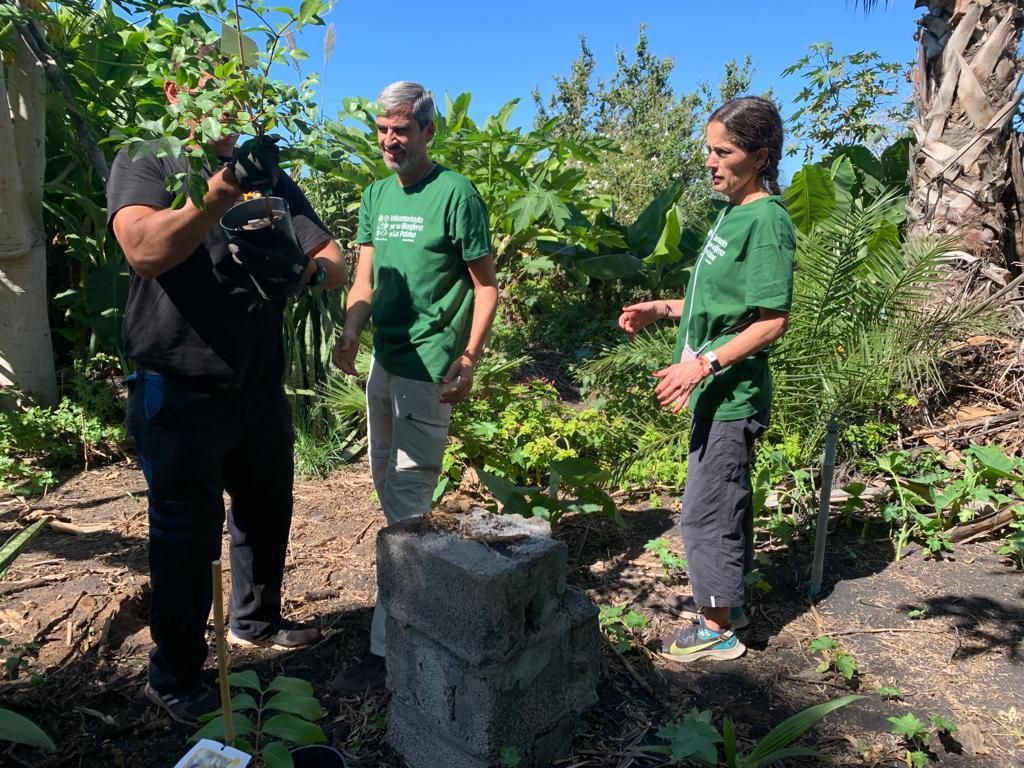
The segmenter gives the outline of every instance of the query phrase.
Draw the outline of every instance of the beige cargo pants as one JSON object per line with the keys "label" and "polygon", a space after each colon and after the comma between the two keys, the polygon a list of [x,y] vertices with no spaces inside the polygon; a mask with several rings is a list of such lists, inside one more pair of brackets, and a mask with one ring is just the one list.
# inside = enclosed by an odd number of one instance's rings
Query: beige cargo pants
{"label": "beige cargo pants", "polygon": [[[432,497],[441,469],[451,415],[451,406],[440,403],[441,385],[392,375],[373,359],[366,389],[369,457],[371,477],[388,524],[426,513],[430,508]],[[371,654],[386,656],[385,631],[385,614],[378,595],[371,630]]]}

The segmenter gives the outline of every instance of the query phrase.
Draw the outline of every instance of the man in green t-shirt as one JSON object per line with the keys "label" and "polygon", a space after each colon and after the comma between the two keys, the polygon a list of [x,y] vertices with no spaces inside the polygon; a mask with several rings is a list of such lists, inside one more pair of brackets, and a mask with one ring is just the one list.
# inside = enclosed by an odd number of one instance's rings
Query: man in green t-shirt
{"label": "man in green t-shirt", "polygon": [[[386,164],[396,173],[367,187],[362,197],[357,238],[360,250],[354,283],[348,296],[344,329],[334,349],[334,363],[344,372],[354,374],[360,333],[370,318],[374,327],[373,358],[366,391],[371,475],[388,524],[428,512],[445,448],[452,405],[464,399],[471,390],[475,366],[480,358],[496,311],[498,294],[486,207],[470,180],[429,160],[427,148],[435,133],[433,95],[417,83],[402,81],[387,86],[376,99],[385,112],[376,119],[379,144]],[[384,685],[385,674],[384,612],[378,599],[374,614],[369,656],[334,680],[335,689],[343,693],[353,693]]]}

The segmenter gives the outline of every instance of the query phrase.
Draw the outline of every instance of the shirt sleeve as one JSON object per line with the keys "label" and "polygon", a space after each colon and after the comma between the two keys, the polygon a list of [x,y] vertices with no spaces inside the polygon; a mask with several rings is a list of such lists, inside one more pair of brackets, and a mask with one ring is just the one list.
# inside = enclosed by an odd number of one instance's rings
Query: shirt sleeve
{"label": "shirt sleeve", "polygon": [[107,227],[112,233],[112,221],[117,212],[122,208],[133,205],[143,205],[158,209],[170,208],[173,198],[165,186],[166,179],[163,167],[153,152],[148,149],[134,160],[127,149],[123,149],[117,154],[111,167],[106,188],[107,196]]}
{"label": "shirt sleeve", "polygon": [[491,245],[487,210],[481,197],[475,190],[461,198],[449,218],[449,231],[453,242],[460,248],[463,260],[468,261],[478,259],[491,253]]}
{"label": "shirt sleeve", "polygon": [[795,238],[791,224],[787,227],[788,222],[782,222],[780,226],[771,228],[753,244],[748,254],[748,269],[745,300],[748,307],[789,312],[792,301]]}
{"label": "shirt sleeve", "polygon": [[289,210],[291,214],[293,230],[303,252],[307,254],[316,249],[332,238],[332,234],[313,209],[307,198],[295,181],[283,173],[276,191],[288,202]]}
{"label": "shirt sleeve", "polygon": [[373,185],[369,185],[364,191],[360,205],[359,211],[356,243],[360,245],[369,245],[373,243],[372,206]]}

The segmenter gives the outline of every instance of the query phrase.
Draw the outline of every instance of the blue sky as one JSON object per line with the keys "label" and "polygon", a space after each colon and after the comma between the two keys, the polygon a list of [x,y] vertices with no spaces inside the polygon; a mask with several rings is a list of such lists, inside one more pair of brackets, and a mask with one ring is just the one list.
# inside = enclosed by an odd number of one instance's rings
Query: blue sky
{"label": "blue sky", "polygon": [[582,33],[595,57],[598,76],[608,77],[614,72],[616,47],[631,52],[641,24],[647,23],[650,48],[659,56],[671,56],[675,62],[673,85],[679,91],[692,90],[699,81],[719,82],[726,62],[750,55],[755,69],[752,91],[773,90],[788,107],[802,84],[797,77],[782,78],[779,73],[806,53],[811,43],[830,41],[838,54],[876,49],[885,61],[912,61],[917,47],[913,37],[919,12],[909,0],[880,5],[868,15],[848,0],[778,0],[771,2],[741,0],[719,3],[655,0],[521,0],[517,3],[451,1],[367,3],[339,1],[325,19],[336,26],[337,43],[327,67],[322,66],[323,28],[308,28],[297,41],[310,55],[304,69],[319,72],[324,82],[323,112],[333,117],[343,96],[375,96],[383,85],[398,79],[418,80],[433,90],[442,110],[444,93],[472,92],[471,116],[479,121],[514,97],[522,99],[512,123],[529,126],[535,114],[530,92],[538,85],[545,96],[553,89],[552,75],[566,75],[579,50],[578,37]]}

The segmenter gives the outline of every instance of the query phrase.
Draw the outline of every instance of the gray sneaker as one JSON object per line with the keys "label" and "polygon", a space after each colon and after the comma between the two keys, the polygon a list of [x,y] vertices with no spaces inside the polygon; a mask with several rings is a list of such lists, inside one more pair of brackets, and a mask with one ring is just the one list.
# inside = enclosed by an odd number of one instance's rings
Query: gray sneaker
{"label": "gray sneaker", "polygon": [[321,634],[318,628],[307,625],[301,625],[282,618],[275,629],[257,637],[244,637],[237,634],[233,628],[228,631],[227,640],[232,644],[248,647],[257,647],[278,650],[290,650],[313,645],[319,641]]}
{"label": "gray sneaker", "polygon": [[164,710],[174,721],[196,727],[200,716],[220,710],[220,700],[216,690],[198,680],[193,686],[184,691],[160,693],[147,682],[144,691],[146,698]]}
{"label": "gray sneaker", "polygon": [[[668,599],[668,607],[676,613],[680,618],[694,620],[703,615],[702,607],[697,604],[692,595],[675,595]],[[730,608],[730,629],[734,631],[742,629],[749,625],[749,619],[742,606],[734,606]]]}

